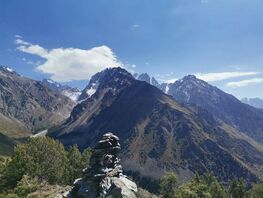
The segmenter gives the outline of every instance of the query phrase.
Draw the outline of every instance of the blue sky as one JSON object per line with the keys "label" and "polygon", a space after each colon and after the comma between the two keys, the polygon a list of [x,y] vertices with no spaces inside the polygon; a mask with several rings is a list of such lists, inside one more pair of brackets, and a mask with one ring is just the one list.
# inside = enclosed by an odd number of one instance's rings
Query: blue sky
{"label": "blue sky", "polygon": [[0,64],[9,66],[25,76],[35,79],[50,78],[73,86],[84,87],[91,75],[105,67],[118,65],[137,73],[147,72],[161,81],[165,81],[180,78],[188,74],[195,74],[199,77],[240,98],[245,97],[263,97],[263,14],[262,10],[263,0],[131,0],[98,0],[94,1],[88,0],[49,0],[41,1],[29,0],[25,1],[11,0],[1,0],[0,5]]}

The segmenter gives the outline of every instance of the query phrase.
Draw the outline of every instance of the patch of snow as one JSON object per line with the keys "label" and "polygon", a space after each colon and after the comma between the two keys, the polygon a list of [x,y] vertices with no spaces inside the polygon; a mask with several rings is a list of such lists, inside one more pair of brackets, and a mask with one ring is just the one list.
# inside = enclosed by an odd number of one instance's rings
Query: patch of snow
{"label": "patch of snow", "polygon": [[92,87],[86,91],[87,94],[90,98],[96,91],[96,89]]}
{"label": "patch of snow", "polygon": [[79,104],[83,102],[89,98],[84,98],[86,99],[79,100],[77,103]]}
{"label": "patch of snow", "polygon": [[6,66],[0,66],[1,69],[9,72],[12,73],[14,72],[14,70]]}
{"label": "patch of snow", "polygon": [[65,90],[61,92],[63,93],[62,94],[74,101],[77,101],[80,95],[81,95],[81,91],[79,91],[73,92],[69,90]]}
{"label": "patch of snow", "polygon": [[50,79],[47,79],[47,82],[58,88],[62,87],[62,85]]}
{"label": "patch of snow", "polygon": [[89,97],[90,97],[96,92],[99,85],[99,84],[97,81],[96,83],[92,83],[89,89],[86,90],[86,92],[88,96]]}
{"label": "patch of snow", "polygon": [[14,72],[14,70],[8,67],[5,68],[5,69],[10,72],[12,72],[10,73]]}
{"label": "patch of snow", "polygon": [[165,88],[165,93],[168,94],[170,87],[168,83]]}
{"label": "patch of snow", "polygon": [[39,133],[29,136],[32,138],[39,137],[46,136],[46,135],[48,132],[47,128],[46,130],[40,131]]}
{"label": "patch of snow", "polygon": [[55,83],[53,80],[49,79],[47,81],[52,84],[56,84]]}

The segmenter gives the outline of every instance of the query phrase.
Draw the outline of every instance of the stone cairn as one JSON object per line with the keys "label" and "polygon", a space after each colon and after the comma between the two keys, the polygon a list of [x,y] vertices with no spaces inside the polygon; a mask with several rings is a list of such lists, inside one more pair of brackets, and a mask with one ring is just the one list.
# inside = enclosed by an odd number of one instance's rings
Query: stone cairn
{"label": "stone cairn", "polygon": [[128,179],[123,173],[122,167],[120,163],[119,154],[121,148],[119,142],[119,138],[111,133],[106,133],[93,149],[92,154],[90,160],[90,168],[85,170],[85,177],[74,182],[74,186],[72,190],[69,195],[69,197],[73,198],[77,197],[82,198],[136,198],[137,187],[135,183]]}

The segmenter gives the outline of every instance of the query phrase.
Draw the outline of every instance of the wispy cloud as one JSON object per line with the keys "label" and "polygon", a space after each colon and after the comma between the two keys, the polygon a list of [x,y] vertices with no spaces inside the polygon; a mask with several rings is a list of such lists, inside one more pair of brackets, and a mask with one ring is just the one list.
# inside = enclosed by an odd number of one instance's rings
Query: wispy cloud
{"label": "wispy cloud", "polygon": [[169,83],[167,84],[173,83],[178,80],[177,78],[173,78],[173,79],[166,80],[165,83]]}
{"label": "wispy cloud", "polygon": [[210,73],[198,73],[194,74],[196,77],[205,81],[210,82],[225,80],[238,77],[251,76],[256,75],[259,73],[257,72],[245,72],[237,71],[239,72],[234,71],[236,72],[226,72]]}
{"label": "wispy cloud", "polygon": [[21,38],[23,37],[17,34],[13,36],[16,38]]}
{"label": "wispy cloud", "polygon": [[234,88],[245,87],[250,85],[254,85],[258,84],[263,83],[263,78],[251,78],[253,79],[249,79],[240,81],[229,82],[225,85],[228,87]]}
{"label": "wispy cloud", "polygon": [[131,27],[132,30],[135,30],[141,27],[140,26],[139,24],[133,24]]}
{"label": "wispy cloud", "polygon": [[26,58],[22,58],[22,60],[26,63],[30,65],[36,65],[34,66],[39,65],[41,64],[41,61],[40,60],[36,61],[35,62],[31,60],[27,60]]}
{"label": "wispy cloud", "polygon": [[94,74],[108,67],[112,67],[123,66],[122,62],[118,60],[115,54],[109,47],[104,45],[96,47],[90,49],[68,48],[57,48],[49,50],[39,45],[24,41],[22,37],[16,37],[15,42],[19,51],[37,56],[44,59],[43,63],[37,66],[37,70],[47,74],[51,74],[51,79],[60,82],[65,82],[75,80],[85,80],[89,79]]}
{"label": "wispy cloud", "polygon": [[159,74],[155,75],[156,79],[161,82],[166,83],[173,83],[177,80],[179,79],[175,77],[174,72],[170,72],[170,73],[163,74]]}

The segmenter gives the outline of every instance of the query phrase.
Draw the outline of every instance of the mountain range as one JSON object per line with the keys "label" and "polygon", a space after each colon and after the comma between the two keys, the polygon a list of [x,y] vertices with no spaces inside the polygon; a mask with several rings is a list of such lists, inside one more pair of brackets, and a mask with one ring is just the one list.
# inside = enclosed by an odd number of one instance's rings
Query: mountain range
{"label": "mountain range", "polygon": [[177,81],[171,85],[168,94],[173,96],[174,99],[184,104],[193,105],[200,107],[204,109],[213,114],[217,118],[221,120],[227,124],[232,126],[241,132],[251,137],[256,141],[263,143],[263,121],[263,111],[244,104],[237,99],[233,96],[222,91],[216,87],[210,85],[206,82],[198,79],[195,76],[189,75],[180,80]]}
{"label": "mountain range", "polygon": [[105,132],[111,131],[120,137],[120,141],[123,146],[122,158],[124,169],[132,174],[158,180],[165,171],[172,170],[177,172],[180,181],[186,181],[196,173],[212,172],[222,181],[226,183],[234,177],[243,178],[248,182],[254,182],[261,178],[263,169],[263,112],[240,102],[239,100],[215,87],[190,75],[169,85],[169,89],[164,92],[159,84],[154,86],[146,75],[141,78],[135,77],[122,68],[111,68],[95,74],[83,92],[81,100],[74,108],[66,122],[53,130],[49,130],[49,135],[59,140],[66,146],[77,144],[82,149],[93,146]]}
{"label": "mountain range", "polygon": [[249,105],[259,109],[263,109],[263,100],[259,98],[245,98],[241,99],[242,102]]}
{"label": "mountain range", "polygon": [[59,93],[67,97],[76,102],[79,100],[79,97],[81,94],[82,93],[80,89],[76,88],[73,88],[66,85],[61,85],[61,84],[50,79],[43,79],[41,83],[46,87],[47,87],[51,90],[55,92]]}
{"label": "mountain range", "polygon": [[163,83],[159,83],[154,77],[150,77],[149,74],[145,73],[139,74],[136,73],[133,75],[136,80],[138,80],[146,82],[160,89],[165,93],[167,94],[169,91],[170,87],[172,83],[165,82]]}
{"label": "mountain range", "polygon": [[57,139],[67,146],[77,144],[81,150],[94,145],[105,132],[113,132],[120,137],[120,142],[123,148],[121,154],[124,170],[131,175],[141,178],[145,186],[144,177],[157,182],[165,171],[177,171],[180,183],[188,180],[196,173],[211,172],[226,184],[234,177],[243,178],[249,183],[262,179],[263,173],[263,111],[241,102],[233,96],[191,75],[185,77],[173,83],[167,84],[161,84],[146,73],[139,75],[133,75],[121,68],[112,68],[101,71],[93,76],[83,91],[65,86],[50,80],[36,81],[22,76],[7,67],[0,67],[0,145],[2,149],[0,155],[10,154],[10,149],[20,140],[44,129],[48,129],[48,135]]}
{"label": "mountain range", "polygon": [[[11,69],[2,65],[0,68],[0,133],[6,138],[1,138],[1,144],[10,145],[9,137],[14,140],[18,138],[28,137],[32,134],[44,129],[57,125],[69,117],[71,111],[76,103],[67,97],[63,95],[53,91],[45,86],[40,82],[21,76]],[[4,142],[3,140],[9,140]]]}

